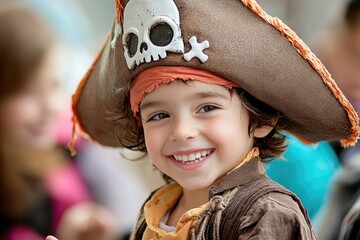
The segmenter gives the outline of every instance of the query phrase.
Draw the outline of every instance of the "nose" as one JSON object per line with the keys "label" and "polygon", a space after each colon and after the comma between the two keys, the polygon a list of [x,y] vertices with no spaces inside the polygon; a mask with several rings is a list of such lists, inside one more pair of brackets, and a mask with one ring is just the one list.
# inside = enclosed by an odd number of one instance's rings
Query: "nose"
{"label": "nose", "polygon": [[140,46],[140,53],[144,53],[142,52],[147,51],[148,47],[148,45],[144,42],[142,42]]}
{"label": "nose", "polygon": [[199,135],[199,131],[197,127],[196,121],[192,119],[186,118],[188,119],[183,118],[181,119],[176,119],[172,125],[171,133],[170,133],[169,137],[171,141],[187,141],[195,138]]}

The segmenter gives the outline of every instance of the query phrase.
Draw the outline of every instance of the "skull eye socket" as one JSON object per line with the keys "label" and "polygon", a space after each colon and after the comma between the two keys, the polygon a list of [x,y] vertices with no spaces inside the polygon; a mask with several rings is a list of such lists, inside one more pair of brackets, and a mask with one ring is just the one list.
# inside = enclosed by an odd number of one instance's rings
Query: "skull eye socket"
{"label": "skull eye socket", "polygon": [[137,50],[138,43],[138,39],[137,35],[136,35],[133,33],[129,33],[126,39],[126,46],[128,50],[128,53],[129,57],[133,57],[136,54]]}
{"label": "skull eye socket", "polygon": [[153,26],[150,30],[150,39],[153,44],[160,47],[166,46],[170,44],[173,38],[174,34],[172,29],[170,25],[164,22],[162,22],[154,25]]}

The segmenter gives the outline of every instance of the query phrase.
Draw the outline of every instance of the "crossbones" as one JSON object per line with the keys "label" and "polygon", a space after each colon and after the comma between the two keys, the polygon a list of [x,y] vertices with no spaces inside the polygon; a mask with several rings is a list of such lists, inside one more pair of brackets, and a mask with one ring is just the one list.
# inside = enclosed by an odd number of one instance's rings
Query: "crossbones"
{"label": "crossbones", "polygon": [[197,38],[194,36],[189,39],[189,43],[190,43],[192,48],[188,53],[184,54],[184,58],[186,61],[190,61],[191,59],[195,57],[199,58],[202,63],[206,62],[208,60],[208,56],[202,52],[209,47],[209,43],[207,40],[200,43],[197,42]]}

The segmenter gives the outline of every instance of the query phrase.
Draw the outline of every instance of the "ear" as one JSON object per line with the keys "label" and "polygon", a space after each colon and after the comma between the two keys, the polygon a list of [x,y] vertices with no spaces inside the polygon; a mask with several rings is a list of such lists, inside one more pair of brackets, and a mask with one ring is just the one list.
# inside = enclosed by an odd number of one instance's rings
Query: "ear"
{"label": "ear", "polygon": [[272,120],[271,125],[264,125],[260,127],[255,129],[253,136],[256,138],[263,138],[265,137],[272,131],[278,120],[277,118]]}
{"label": "ear", "polygon": [[263,138],[267,136],[272,130],[274,128],[273,126],[265,125],[259,128],[256,128],[253,135],[256,138]]}

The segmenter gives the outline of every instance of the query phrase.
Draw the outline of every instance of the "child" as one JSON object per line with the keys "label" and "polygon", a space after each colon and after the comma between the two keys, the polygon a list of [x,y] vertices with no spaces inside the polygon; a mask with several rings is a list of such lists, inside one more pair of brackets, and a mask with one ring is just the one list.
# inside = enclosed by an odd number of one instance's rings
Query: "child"
{"label": "child", "polygon": [[42,239],[51,232],[64,239],[90,239],[89,235],[94,236],[98,239],[111,239],[115,233],[112,215],[104,208],[93,202],[77,168],[74,164],[67,151],[58,139],[57,125],[63,105],[63,99],[60,88],[61,53],[59,43],[50,29],[41,19],[28,9],[13,5],[0,4],[0,82],[0,216],[0,239],[12,240],[29,239],[33,240]]}
{"label": "child", "polygon": [[95,140],[106,145],[123,147],[148,153],[153,163],[168,178],[168,184],[153,193],[141,209],[138,222],[134,229],[131,239],[315,239],[306,211],[296,196],[268,179],[264,174],[261,162],[280,155],[285,149],[285,140],[278,130],[286,130],[305,140],[313,142],[331,139],[342,139],[343,147],[355,144],[359,134],[357,115],[323,66],[296,34],[280,21],[267,15],[254,0],[199,1],[179,0],[137,0],[121,1],[117,0],[116,5],[117,15],[111,36],[81,83],[73,99],[74,121]]}

